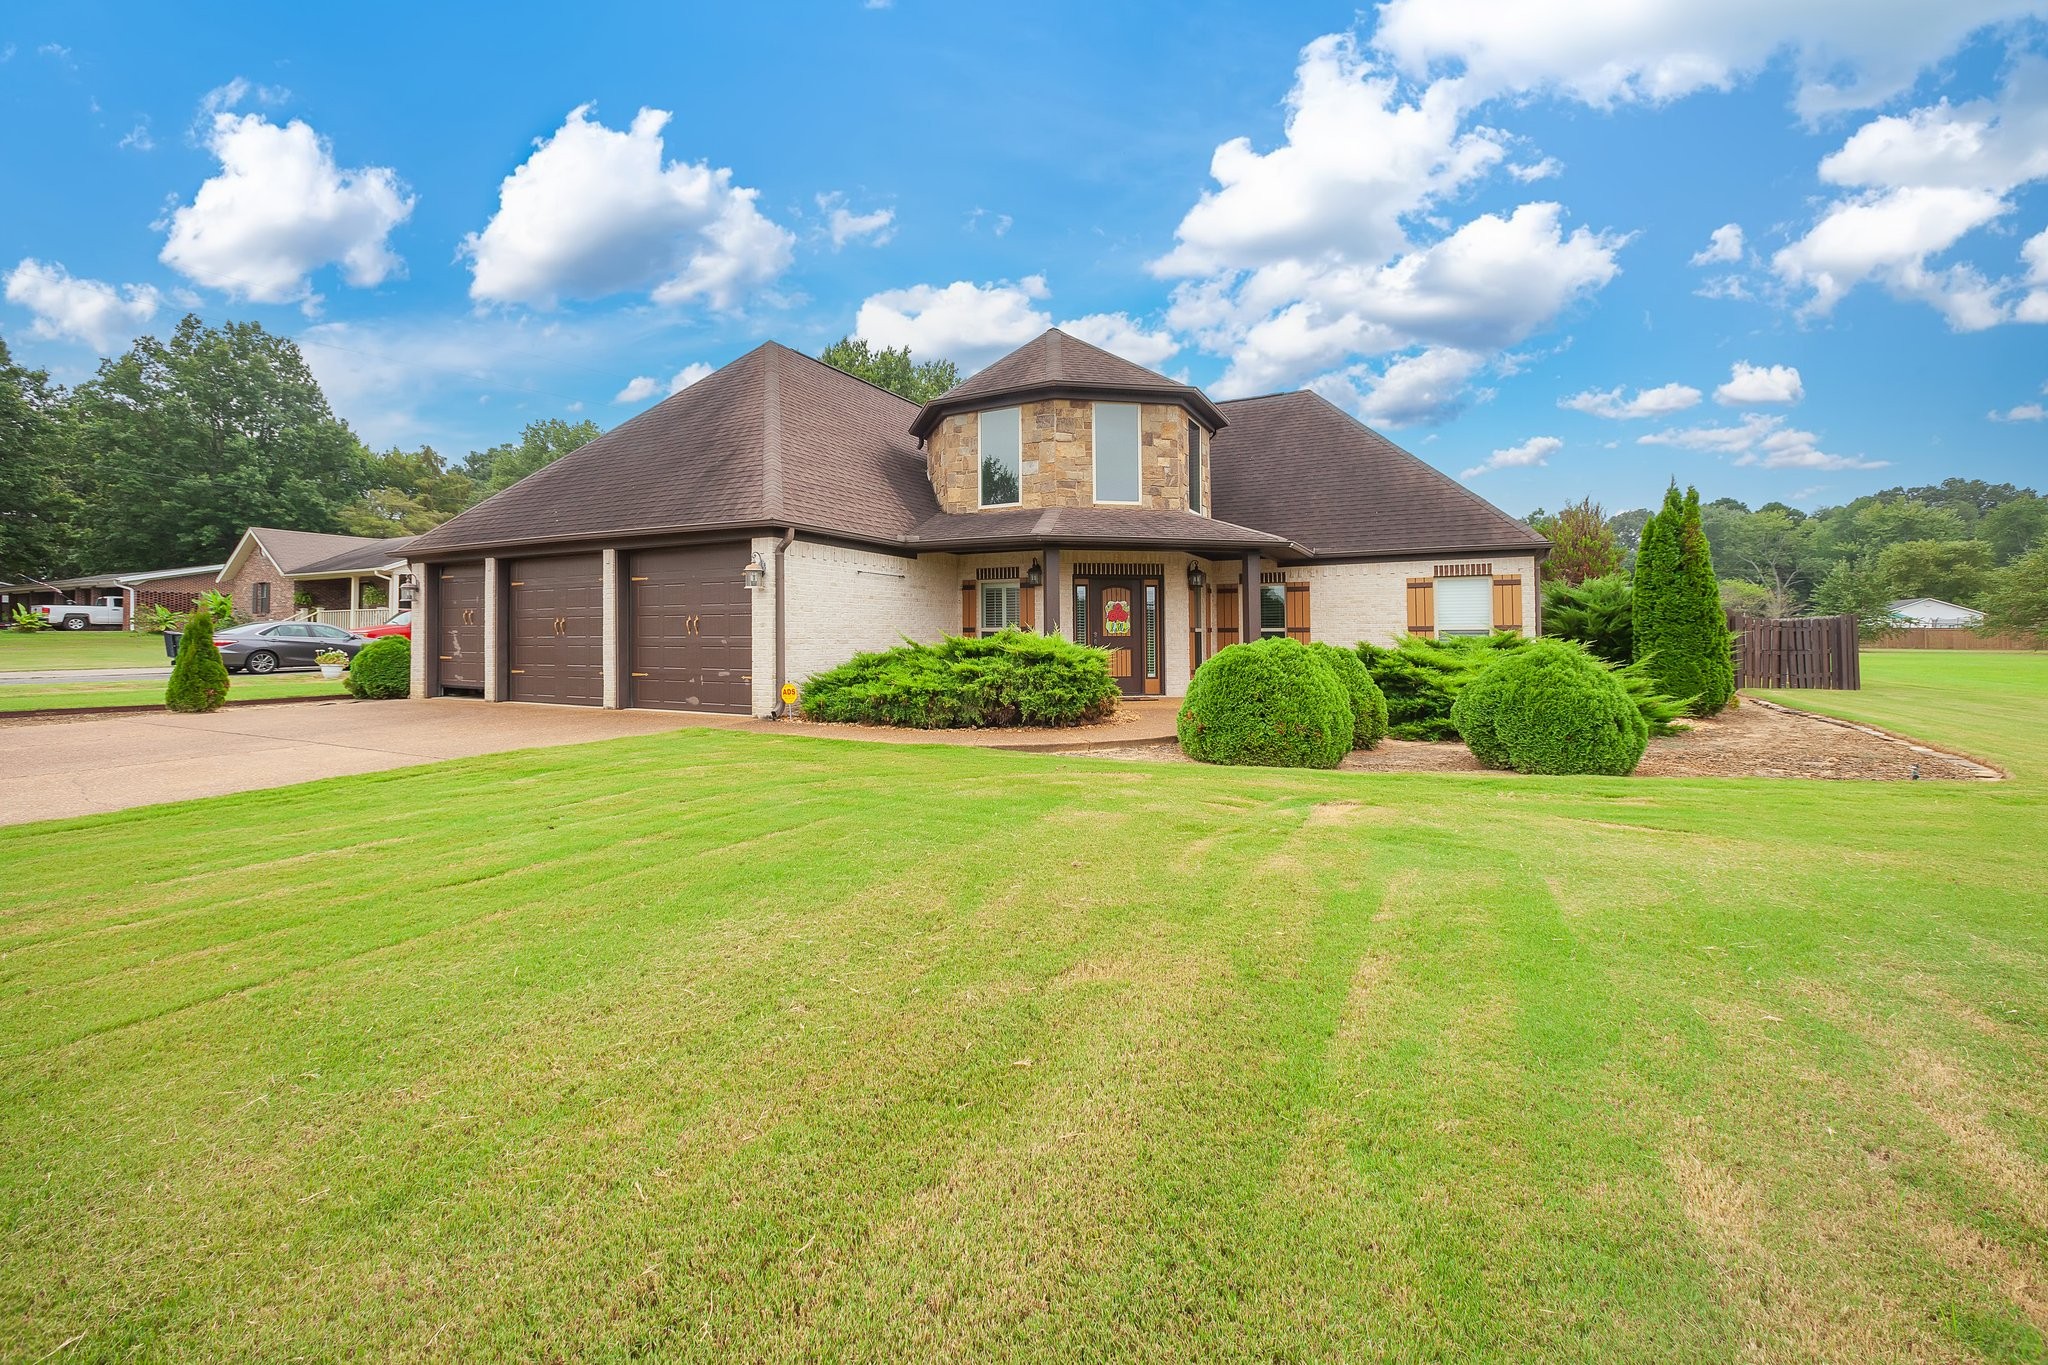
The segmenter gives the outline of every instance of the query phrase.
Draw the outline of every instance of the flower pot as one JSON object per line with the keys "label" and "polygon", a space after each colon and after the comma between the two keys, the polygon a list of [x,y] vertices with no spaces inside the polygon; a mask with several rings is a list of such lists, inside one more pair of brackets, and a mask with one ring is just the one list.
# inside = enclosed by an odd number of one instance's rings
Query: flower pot
{"label": "flower pot", "polygon": [[345,671],[345,666],[341,665],[321,664],[319,668],[323,679],[332,681],[341,679]]}

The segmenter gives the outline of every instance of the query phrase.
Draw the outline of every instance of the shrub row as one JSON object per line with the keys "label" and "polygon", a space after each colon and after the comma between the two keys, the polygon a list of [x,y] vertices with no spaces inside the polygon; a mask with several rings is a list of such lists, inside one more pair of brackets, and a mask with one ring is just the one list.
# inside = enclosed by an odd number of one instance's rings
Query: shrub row
{"label": "shrub row", "polygon": [[1632,772],[1644,753],[1651,727],[1616,671],[1575,643],[1549,639],[1530,642],[1526,647],[1497,653],[1492,663],[1460,689],[1452,708],[1451,720],[1475,757],[1488,766],[1535,774],[1600,774],[1621,776]]}
{"label": "shrub row", "polygon": [[807,719],[829,722],[879,724],[929,729],[1028,725],[1063,726],[1098,721],[1115,709],[1119,694],[1104,651],[1082,646],[1060,637],[1012,629],[985,638],[947,637],[934,644],[907,643],[889,650],[865,653],[805,681],[800,709]]}
{"label": "shrub row", "polygon": [[[1388,733],[1395,738],[1434,741],[1461,737],[1451,713],[1460,691],[1503,656],[1529,647],[1535,641],[1510,631],[1482,637],[1454,637],[1438,640],[1404,636],[1391,648],[1360,644],[1357,652],[1384,695],[1388,711]],[[1639,710],[1651,735],[1670,735],[1684,728],[1675,723],[1686,714],[1687,702],[1662,695],[1643,660],[1612,669],[1614,676]]]}

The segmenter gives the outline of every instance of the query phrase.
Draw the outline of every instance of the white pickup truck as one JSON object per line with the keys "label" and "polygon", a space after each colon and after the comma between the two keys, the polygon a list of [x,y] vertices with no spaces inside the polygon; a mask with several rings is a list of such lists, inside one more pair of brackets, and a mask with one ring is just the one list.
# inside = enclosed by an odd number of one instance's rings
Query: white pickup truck
{"label": "white pickup truck", "polygon": [[89,605],[65,603],[42,605],[35,608],[49,626],[81,631],[91,626],[121,627],[124,623],[123,600],[118,596],[102,598],[99,602]]}

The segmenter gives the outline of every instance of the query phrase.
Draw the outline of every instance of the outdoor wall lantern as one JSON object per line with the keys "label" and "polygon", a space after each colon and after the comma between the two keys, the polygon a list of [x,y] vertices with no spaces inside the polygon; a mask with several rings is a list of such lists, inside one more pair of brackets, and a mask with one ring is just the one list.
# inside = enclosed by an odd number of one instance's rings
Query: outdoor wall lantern
{"label": "outdoor wall lantern", "polygon": [[751,556],[744,568],[744,583],[746,588],[753,590],[763,587],[766,577],[766,566],[757,550]]}
{"label": "outdoor wall lantern", "polygon": [[1039,587],[1043,581],[1043,570],[1039,561],[1034,560],[1025,572],[1023,579],[1024,586],[1034,588]]}
{"label": "outdoor wall lantern", "polygon": [[1206,585],[1206,574],[1199,565],[1191,562],[1188,568],[1187,575],[1189,586],[1194,589],[1200,589]]}

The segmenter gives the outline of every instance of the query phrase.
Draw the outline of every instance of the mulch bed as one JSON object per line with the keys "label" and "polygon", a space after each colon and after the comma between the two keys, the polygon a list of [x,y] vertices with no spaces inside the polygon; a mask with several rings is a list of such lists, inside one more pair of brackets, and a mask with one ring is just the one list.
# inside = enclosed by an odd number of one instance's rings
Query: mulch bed
{"label": "mulch bed", "polygon": [[[1691,728],[1681,735],[1652,739],[1635,777],[1776,777],[1836,780],[1988,780],[2005,775],[1974,761],[1867,727],[1791,710],[1744,697],[1739,705],[1713,718],[1688,722]],[[1430,743],[1387,739],[1373,750],[1351,753],[1339,767],[1346,771],[1462,773],[1508,777],[1516,775],[1483,768],[1461,742]],[[1067,751],[1095,756],[1145,761],[1189,761],[1174,742],[1113,749]]]}

